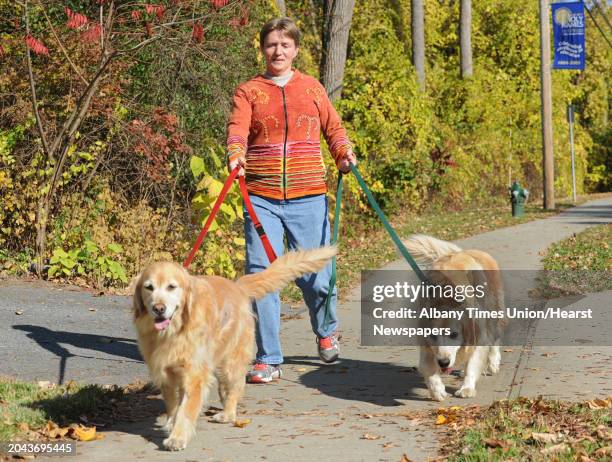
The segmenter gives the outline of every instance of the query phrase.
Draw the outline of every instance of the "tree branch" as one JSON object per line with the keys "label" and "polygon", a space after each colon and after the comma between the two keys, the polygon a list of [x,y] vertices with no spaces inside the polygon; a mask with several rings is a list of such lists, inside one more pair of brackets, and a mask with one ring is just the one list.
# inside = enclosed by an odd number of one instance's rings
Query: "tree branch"
{"label": "tree branch", "polygon": [[[32,101],[33,109],[44,152],[49,160],[53,160],[53,152],[50,151],[44,130],[43,128],[39,110],[32,66],[31,53],[29,48],[26,44],[26,57]],[[26,31],[26,35],[30,34],[29,20],[27,0],[24,1],[24,12]]]}
{"label": "tree branch", "polygon": [[42,11],[49,25],[50,29],[60,48],[65,57],[72,68],[85,84],[88,85],[89,83],[80,72],[79,70],[70,58],[55,30],[50,19],[47,14],[45,9],[43,6]]}

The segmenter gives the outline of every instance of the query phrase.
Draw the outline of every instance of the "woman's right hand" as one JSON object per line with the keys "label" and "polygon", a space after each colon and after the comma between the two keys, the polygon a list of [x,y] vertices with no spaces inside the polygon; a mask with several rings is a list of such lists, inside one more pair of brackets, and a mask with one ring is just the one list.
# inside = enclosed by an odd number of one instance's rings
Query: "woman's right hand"
{"label": "woman's right hand", "polygon": [[246,159],[242,157],[239,157],[235,159],[228,162],[228,168],[231,173],[235,168],[239,166],[240,168],[238,174],[238,176],[245,176]]}

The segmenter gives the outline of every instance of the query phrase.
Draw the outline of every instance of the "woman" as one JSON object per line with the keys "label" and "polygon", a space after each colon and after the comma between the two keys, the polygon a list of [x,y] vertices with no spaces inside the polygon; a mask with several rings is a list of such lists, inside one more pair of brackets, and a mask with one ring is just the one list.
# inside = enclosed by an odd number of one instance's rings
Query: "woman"
{"label": "woman", "polygon": [[[266,60],[266,72],[240,85],[234,95],[232,112],[227,129],[228,163],[230,170],[240,166],[239,175],[246,175],[247,187],[255,210],[277,255],[283,254],[285,238],[290,249],[308,249],[328,244],[330,239],[324,166],[320,146],[320,133],[324,135],[337,166],[343,172],[350,172],[350,164],[356,161],[340,119],[330,102],[322,85],[315,79],[292,68],[292,64],[298,53],[300,33],[290,18],[273,19],[265,24],[260,33],[260,46]],[[258,349],[254,366],[247,376],[249,383],[267,383],[281,376],[280,365],[283,361],[279,336],[280,330],[280,295],[276,293],[253,302],[257,318],[256,340]],[[336,296],[334,292],[330,305],[331,321],[324,327],[325,303],[328,293],[331,270],[331,264],[326,269],[296,280],[309,310],[312,328],[317,340],[319,356],[326,363],[336,361],[339,352],[337,339]],[[245,209],[246,261],[246,273],[260,272],[270,263],[251,220]]]}

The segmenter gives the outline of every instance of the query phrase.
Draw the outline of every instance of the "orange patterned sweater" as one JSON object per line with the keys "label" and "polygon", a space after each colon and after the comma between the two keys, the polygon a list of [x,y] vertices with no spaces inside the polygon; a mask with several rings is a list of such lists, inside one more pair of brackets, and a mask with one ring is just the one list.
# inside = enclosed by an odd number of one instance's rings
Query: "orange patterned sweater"
{"label": "orange patterned sweater", "polygon": [[336,164],[351,147],[340,118],[329,100],[324,88],[316,79],[294,70],[294,74],[284,88],[278,86],[272,81],[260,75],[240,85],[234,95],[232,112],[227,128],[227,147],[230,161],[242,156],[246,161],[246,179],[248,191],[253,194],[274,199],[289,199],[326,192],[325,169],[321,153],[320,134],[324,135]]}

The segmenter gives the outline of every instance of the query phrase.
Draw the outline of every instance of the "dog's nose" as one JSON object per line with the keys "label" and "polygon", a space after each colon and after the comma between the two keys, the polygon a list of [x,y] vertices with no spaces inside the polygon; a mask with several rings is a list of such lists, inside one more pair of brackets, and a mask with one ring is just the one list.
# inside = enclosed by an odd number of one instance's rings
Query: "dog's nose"
{"label": "dog's nose", "polygon": [[438,363],[441,368],[446,368],[449,366],[450,362],[450,360],[448,359],[438,359]]}
{"label": "dog's nose", "polygon": [[156,303],[158,304],[154,304],[152,308],[153,312],[158,315],[163,315],[165,311],[166,308],[164,304],[160,303]]}

